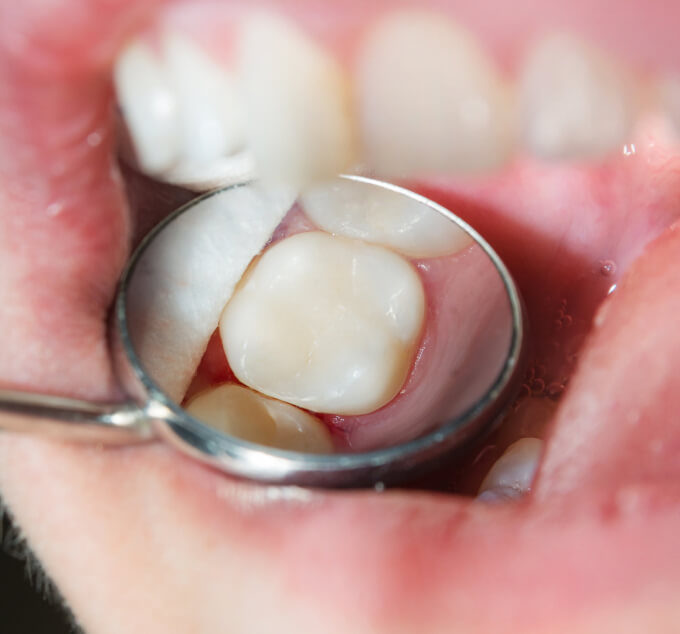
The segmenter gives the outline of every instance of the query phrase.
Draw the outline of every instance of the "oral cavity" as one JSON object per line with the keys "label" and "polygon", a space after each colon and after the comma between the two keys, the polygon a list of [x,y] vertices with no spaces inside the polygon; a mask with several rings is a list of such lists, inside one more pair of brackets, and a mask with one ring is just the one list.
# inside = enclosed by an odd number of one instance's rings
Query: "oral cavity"
{"label": "oral cavity", "polygon": [[181,34],[176,23],[160,25],[153,37],[135,39],[119,56],[115,76],[119,102],[130,132],[141,169],[157,178],[199,190],[255,176],[302,185],[358,167],[386,176],[416,176],[485,170],[502,167],[517,157],[531,156],[543,159],[598,160],[630,143],[635,126],[650,113],[661,114],[673,126],[678,120],[677,78],[637,74],[577,38],[555,32],[517,48],[517,61],[501,70],[472,35],[445,15],[412,10],[388,13],[376,21],[340,57],[289,21],[275,14],[261,13],[230,18],[230,46],[216,47],[199,41],[196,35]]}
{"label": "oral cavity", "polygon": [[[272,432],[280,416],[297,411],[300,433],[322,424],[332,432],[335,448],[361,452],[408,441],[462,414],[480,399],[502,370],[512,334],[506,291],[491,259],[460,227],[426,204],[365,182],[340,179],[312,189],[298,197],[285,188],[245,185],[206,198],[163,228],[137,264],[130,288],[128,315],[132,342],[145,370],[174,401],[186,403],[190,412],[224,432],[286,449],[294,446]],[[231,392],[211,393],[226,383],[244,388],[248,403],[265,396],[250,435],[243,434],[230,405],[243,409]],[[288,406],[280,410],[269,404],[272,399]]]}

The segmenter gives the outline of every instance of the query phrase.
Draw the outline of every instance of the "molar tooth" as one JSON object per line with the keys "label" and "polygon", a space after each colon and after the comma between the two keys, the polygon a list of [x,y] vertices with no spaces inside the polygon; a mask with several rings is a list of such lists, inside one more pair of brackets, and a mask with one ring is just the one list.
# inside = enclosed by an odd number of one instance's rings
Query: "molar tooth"
{"label": "molar tooth", "polygon": [[510,446],[491,468],[480,487],[479,496],[481,500],[493,501],[520,497],[530,490],[542,450],[543,441],[536,438],[522,438]]}
{"label": "molar tooth", "polygon": [[234,79],[190,40],[175,33],[166,33],[163,39],[163,55],[169,79],[177,97],[182,137],[182,162],[203,166],[242,149],[245,143],[245,118],[242,104],[238,96]]}
{"label": "molar tooth", "polygon": [[301,204],[307,216],[320,228],[331,233],[359,239],[389,247],[411,257],[436,257],[452,254],[462,250],[472,243],[470,236],[459,226],[428,206],[396,194],[388,189],[375,188],[368,197],[364,183],[348,180],[337,180],[317,185],[307,190],[301,197]]}
{"label": "molar tooth", "polygon": [[140,167],[147,173],[156,174],[170,168],[176,161],[179,155],[178,112],[177,101],[161,63],[147,45],[140,41],[134,41],[127,46],[118,57],[114,70],[114,79],[119,103],[123,111],[133,142]]}
{"label": "molar tooth", "polygon": [[555,158],[597,157],[623,146],[634,122],[638,96],[632,78],[605,56],[567,35],[553,34],[539,41],[529,52],[520,73],[519,91],[520,126],[523,140],[529,150],[540,157]]}
{"label": "molar tooth", "polygon": [[411,264],[401,257],[383,248],[318,232],[308,232],[289,237],[271,247],[251,269],[226,307],[220,321],[220,334],[230,366],[240,382],[267,395],[313,411],[337,414],[361,414],[373,411],[389,402],[400,390],[410,370],[424,320],[424,291],[419,276]]}
{"label": "molar tooth", "polygon": [[326,53],[288,21],[270,14],[256,14],[245,21],[240,46],[240,68],[248,112],[248,140],[255,157],[258,171],[263,177],[297,183],[302,183],[334,175],[345,170],[354,161],[354,137],[349,109],[348,84],[339,65]]}
{"label": "molar tooth", "polygon": [[311,415],[291,405],[265,397],[247,388],[234,384],[225,384],[202,392],[190,401],[186,408],[189,414],[224,433],[255,443],[276,448],[313,453],[331,453],[333,449],[330,434],[320,421]]}
{"label": "molar tooth", "polygon": [[367,162],[381,173],[394,175],[490,168],[503,164],[508,157],[514,138],[512,127],[512,101],[509,90],[492,63],[469,34],[444,17],[420,11],[401,11],[385,18],[373,27],[361,50],[357,72],[357,89],[362,140]]}

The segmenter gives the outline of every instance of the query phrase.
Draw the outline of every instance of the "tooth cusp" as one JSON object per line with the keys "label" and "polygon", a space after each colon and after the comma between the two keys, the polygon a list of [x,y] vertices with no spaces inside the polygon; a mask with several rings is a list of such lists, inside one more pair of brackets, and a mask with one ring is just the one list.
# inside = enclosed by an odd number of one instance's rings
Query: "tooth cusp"
{"label": "tooth cusp", "polygon": [[332,439],[326,427],[315,417],[291,405],[268,398],[245,387],[234,384],[225,384],[220,386],[208,389],[194,397],[186,406],[187,412],[195,418],[226,434],[254,443],[276,448],[309,453],[331,453],[333,449]]}
{"label": "tooth cusp", "polygon": [[333,234],[359,239],[391,248],[409,257],[426,258],[450,255],[463,250],[474,241],[462,228],[427,205],[389,190],[381,188],[370,188],[364,183],[347,180],[337,180],[330,183],[323,183],[310,188],[302,194],[300,201],[306,215],[321,229]]}
{"label": "tooth cusp", "polygon": [[318,232],[309,232],[290,237],[271,247],[253,266],[224,310],[220,323],[220,332],[230,366],[240,382],[262,393],[316,412],[349,415],[368,413],[386,405],[399,392],[410,370],[424,320],[425,303],[423,287],[417,272],[407,260],[383,248]]}

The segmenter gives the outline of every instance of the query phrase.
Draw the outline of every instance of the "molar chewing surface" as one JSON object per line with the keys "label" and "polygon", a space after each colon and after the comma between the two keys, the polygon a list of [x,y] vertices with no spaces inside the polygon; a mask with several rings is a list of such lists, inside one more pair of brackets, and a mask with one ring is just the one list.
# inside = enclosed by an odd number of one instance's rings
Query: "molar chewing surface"
{"label": "molar chewing surface", "polygon": [[220,321],[220,332],[230,368],[242,383],[264,394],[316,412],[349,415],[369,413],[390,402],[401,388],[410,370],[424,321],[425,299],[421,281],[413,266],[402,257],[384,248],[319,232],[308,232],[287,238],[270,248],[252,267],[227,305]]}

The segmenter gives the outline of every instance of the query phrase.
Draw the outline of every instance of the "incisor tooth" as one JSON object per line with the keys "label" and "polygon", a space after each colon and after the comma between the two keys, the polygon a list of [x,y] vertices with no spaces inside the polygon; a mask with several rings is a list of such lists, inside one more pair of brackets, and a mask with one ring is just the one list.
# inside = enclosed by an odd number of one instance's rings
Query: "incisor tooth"
{"label": "incisor tooth", "polygon": [[163,39],[163,55],[169,79],[178,99],[182,138],[182,162],[205,166],[218,159],[243,149],[245,142],[245,117],[242,104],[238,96],[234,79],[191,41],[179,34],[166,32]]}
{"label": "incisor tooth", "polygon": [[366,185],[360,182],[339,180],[318,185],[307,190],[300,198],[301,205],[308,217],[320,228],[331,233],[383,245],[414,258],[435,257],[452,254],[462,250],[472,243],[470,236],[457,225],[426,205],[382,188],[367,189]]}
{"label": "incisor tooth", "polygon": [[357,90],[361,135],[367,162],[381,173],[393,175],[489,168],[502,164],[507,158],[513,143],[512,104],[508,88],[491,62],[470,35],[442,16],[422,11],[402,11],[385,17],[371,29],[358,57]]}
{"label": "incisor tooth", "polygon": [[201,392],[189,402],[186,409],[190,415],[229,435],[258,444],[282,449],[312,453],[330,453],[333,449],[332,441],[328,431],[321,422],[311,415],[291,405],[265,397],[247,388],[234,384],[226,384]]}
{"label": "incisor tooth", "polygon": [[410,263],[387,249],[318,232],[310,232],[292,236],[273,246],[255,263],[227,306],[220,321],[220,333],[231,368],[241,382],[265,394],[313,411],[340,414],[361,414],[373,411],[389,402],[398,393],[410,370],[424,319],[424,291],[419,277]]}
{"label": "incisor tooth", "polygon": [[258,171],[263,177],[302,183],[334,175],[345,170],[354,160],[354,138],[349,108],[348,84],[340,67],[332,58],[288,21],[269,14],[256,14],[245,21],[240,46],[240,66],[248,113],[248,142],[255,156]]}
{"label": "incisor tooth", "polygon": [[117,59],[114,70],[114,78],[118,99],[134,142],[137,160],[144,171],[151,174],[156,174],[173,166],[178,158],[180,150],[178,107],[177,101],[162,65],[147,45],[139,41],[134,41],[126,47]]}
{"label": "incisor tooth", "polygon": [[547,158],[596,157],[624,146],[634,120],[637,96],[633,80],[611,61],[570,36],[556,34],[545,37],[531,49],[520,72],[519,85],[520,122],[522,138],[528,149],[536,155]]}
{"label": "incisor tooth", "polygon": [[543,441],[536,438],[522,438],[511,445],[494,464],[485,478],[480,488],[480,497],[490,499],[494,496],[501,498],[519,497],[530,490],[543,446]]}

